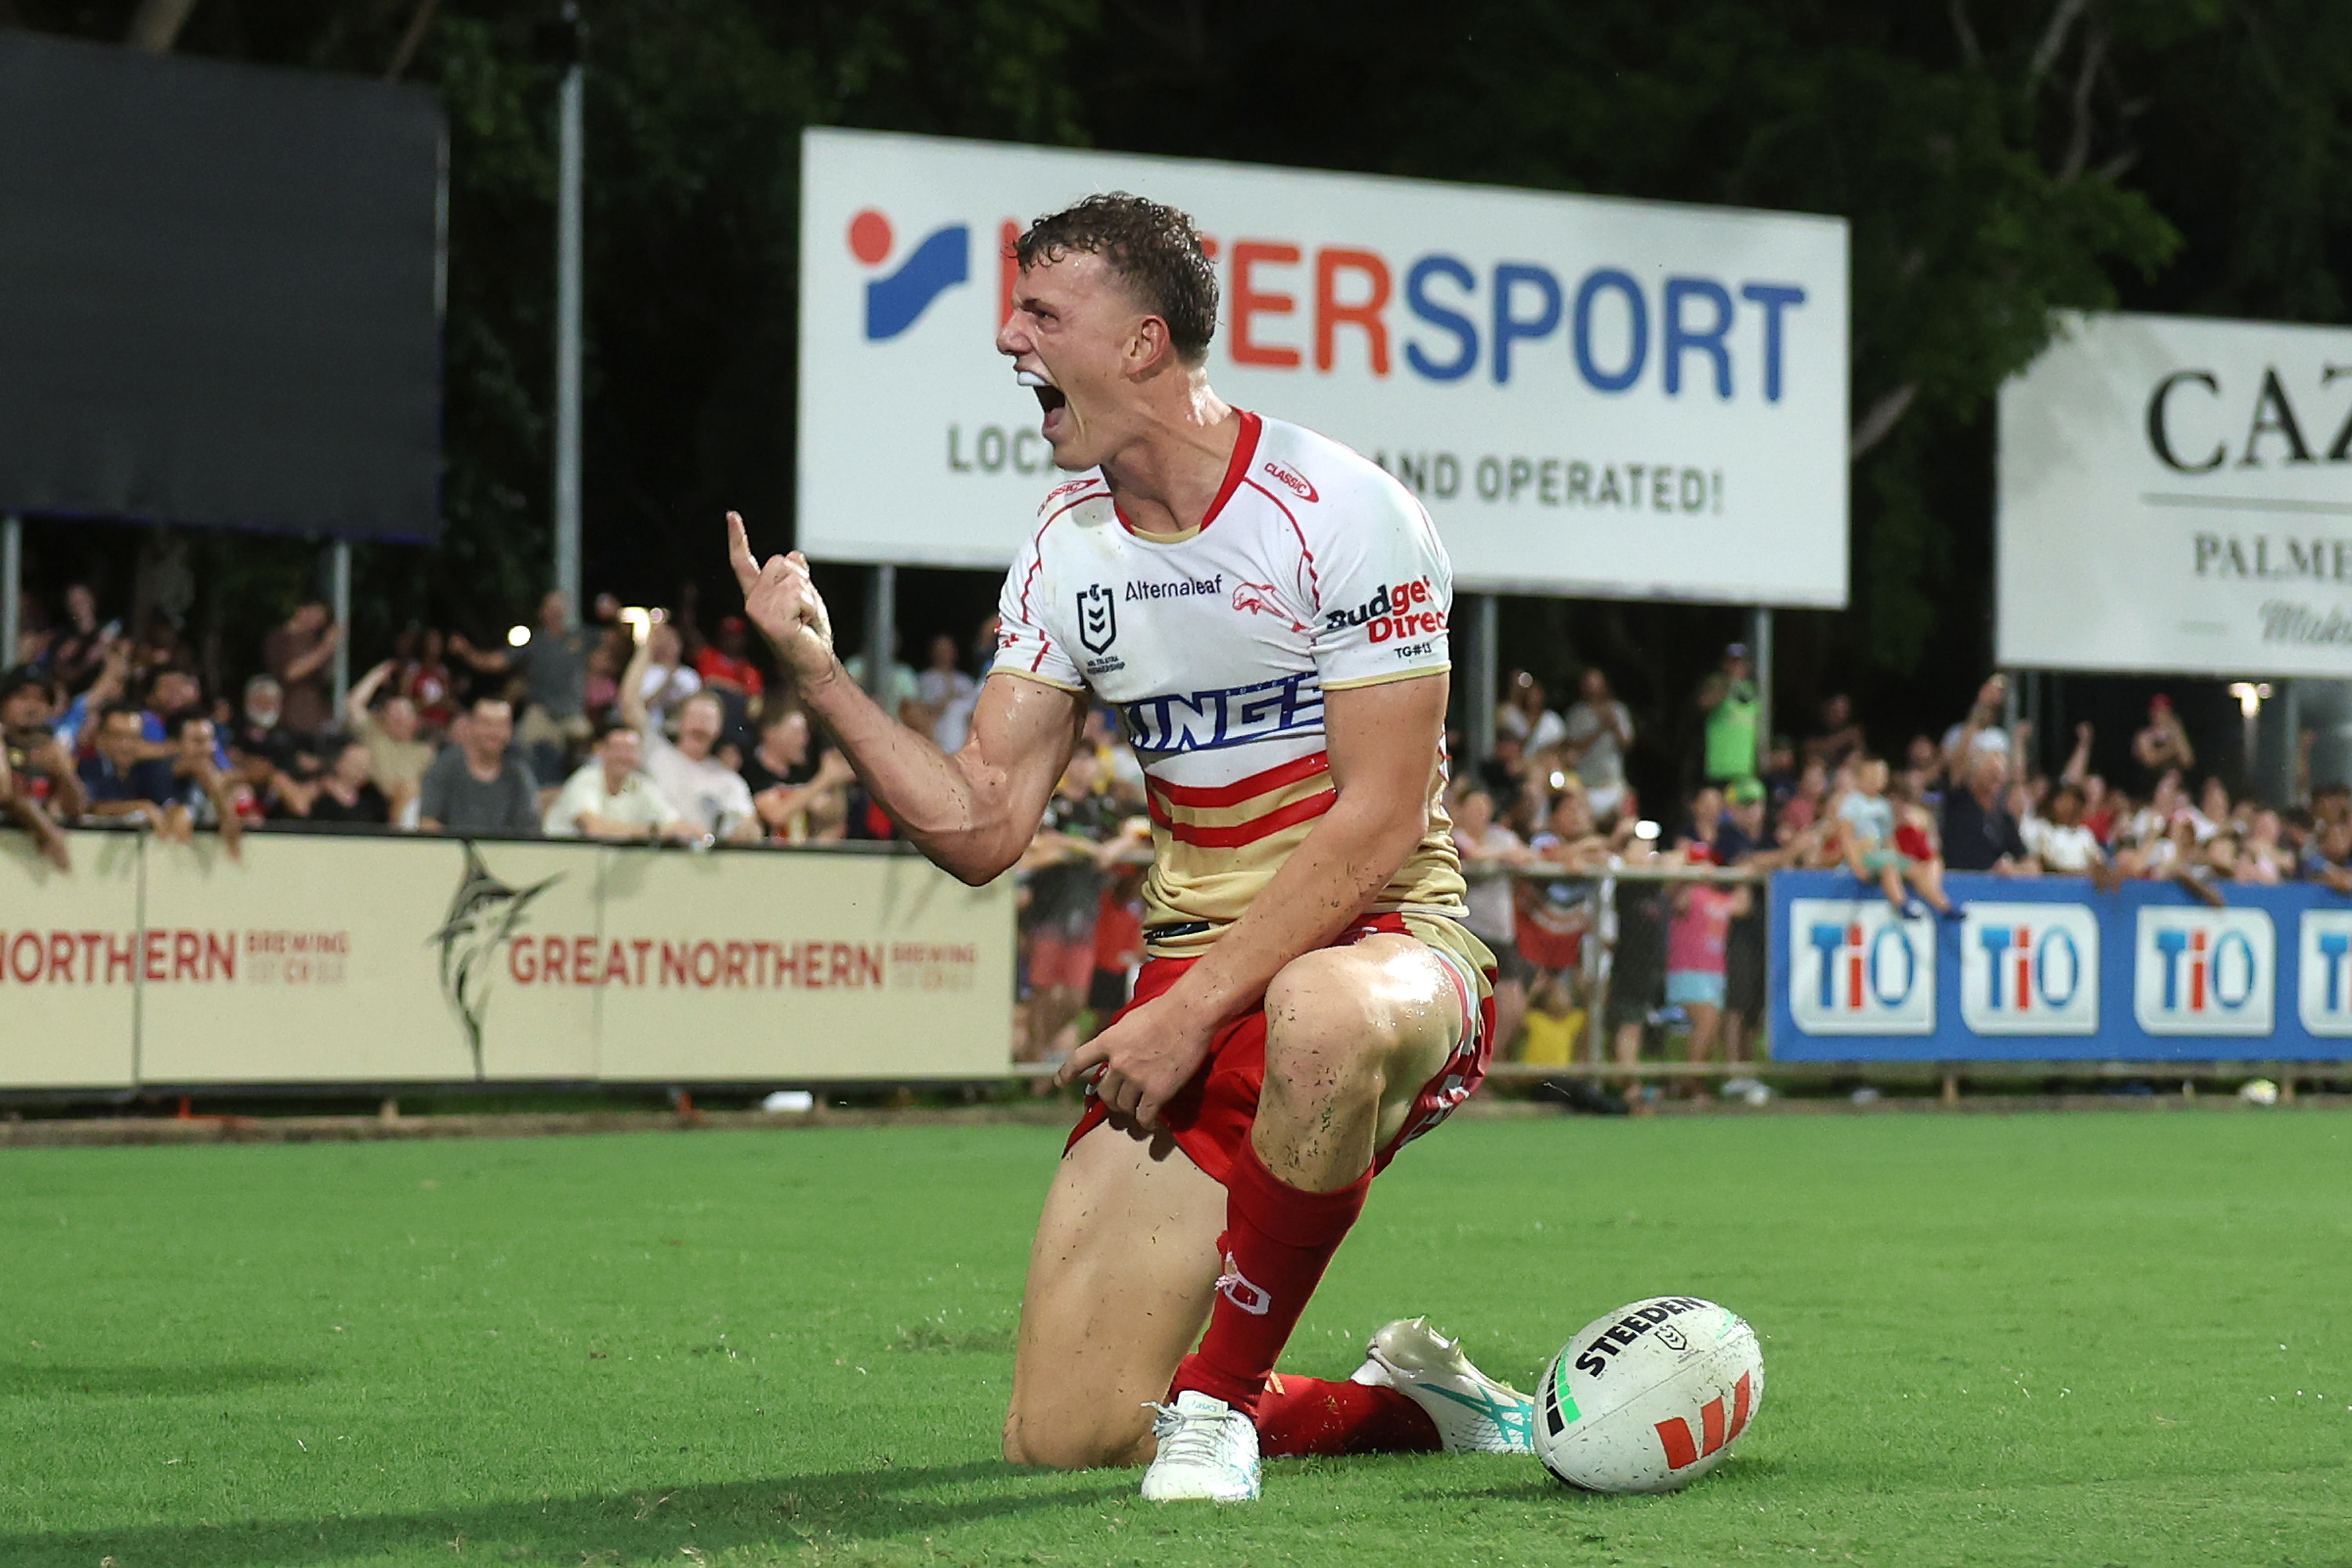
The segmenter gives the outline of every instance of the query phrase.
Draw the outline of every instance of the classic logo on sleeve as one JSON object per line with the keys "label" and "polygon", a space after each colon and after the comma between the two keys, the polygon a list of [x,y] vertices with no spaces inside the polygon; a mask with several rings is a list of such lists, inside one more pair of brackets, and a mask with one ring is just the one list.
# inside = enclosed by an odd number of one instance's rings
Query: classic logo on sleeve
{"label": "classic logo on sleeve", "polygon": [[2094,911],[2082,904],[1970,902],[1965,906],[1961,933],[1961,1010],[1964,1025],[1978,1035],[2087,1035],[2096,1033],[2099,1017],[2099,930]]}
{"label": "classic logo on sleeve", "polygon": [[1932,916],[1903,920],[1882,900],[1790,900],[1788,930],[1790,1007],[1795,1027],[1810,1035],[1925,1035],[1933,1032],[1936,1014],[1936,923]]}
{"label": "classic logo on sleeve", "polygon": [[2250,909],[2143,908],[2138,914],[2135,960],[2135,1016],[2147,1034],[2175,1036],[2267,1035],[2273,1027],[2275,957],[2274,928],[2268,913]]}

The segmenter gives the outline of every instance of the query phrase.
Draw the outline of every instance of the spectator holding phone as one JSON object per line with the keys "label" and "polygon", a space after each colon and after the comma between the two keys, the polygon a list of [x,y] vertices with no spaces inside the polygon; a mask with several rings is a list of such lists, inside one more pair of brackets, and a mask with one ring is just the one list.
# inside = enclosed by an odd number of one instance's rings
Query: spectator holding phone
{"label": "spectator holding phone", "polygon": [[2132,744],[2132,758],[2153,777],[2170,772],[2189,773],[2196,768],[2196,753],[2167,693],[2158,693],[2150,698],[2147,724],[2136,733]]}

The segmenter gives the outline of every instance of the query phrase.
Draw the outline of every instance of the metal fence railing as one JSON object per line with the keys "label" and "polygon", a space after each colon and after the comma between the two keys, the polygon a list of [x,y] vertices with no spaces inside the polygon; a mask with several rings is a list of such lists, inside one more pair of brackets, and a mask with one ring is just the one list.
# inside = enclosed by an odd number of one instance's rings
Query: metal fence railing
{"label": "metal fence railing", "polygon": [[[1763,875],[1747,870],[1611,858],[1575,867],[1472,865],[1475,925],[1498,958],[1496,1077],[1611,1076],[1633,1079],[1737,1075],[1765,1058],[1765,974],[1769,918]],[[1497,881],[1509,891],[1508,925],[1494,918],[1504,906],[1492,889]]]}
{"label": "metal fence railing", "polygon": [[[1469,863],[1471,927],[1497,956],[1496,1077],[1544,1078],[1604,1072],[1627,1079],[1736,1075],[1762,1058],[1768,909],[1760,873],[1612,858],[1582,865]],[[1122,883],[1149,866],[1147,850],[1101,868],[1110,892],[1094,911],[1095,921],[1127,921],[1114,930],[1091,921],[1055,878],[1024,874],[1020,1019],[1014,1033],[1022,1071],[1045,1071],[1076,1029],[1123,1004],[1141,947]],[[1082,980],[1075,945],[1083,943],[1095,957]]]}

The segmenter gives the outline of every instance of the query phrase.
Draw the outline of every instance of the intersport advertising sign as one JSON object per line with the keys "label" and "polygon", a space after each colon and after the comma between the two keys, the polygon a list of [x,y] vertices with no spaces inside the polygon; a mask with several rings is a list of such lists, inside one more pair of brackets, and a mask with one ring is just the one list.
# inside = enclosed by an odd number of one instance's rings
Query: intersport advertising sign
{"label": "intersport advertising sign", "polygon": [[2017,667],[2213,675],[2352,676],[2352,329],[2127,314],[2067,315],[2052,347],[2003,388],[2000,405],[1998,661]]}
{"label": "intersport advertising sign", "polygon": [[1057,475],[1037,427],[1039,409],[992,345],[1012,298],[1008,244],[1032,218],[1096,192],[1125,189],[1184,208],[1212,242],[1223,300],[1210,375],[1228,401],[1325,432],[1370,456],[1420,495],[1442,531],[1461,587],[1822,606],[1846,604],[1847,230],[1839,219],[835,130],[809,130],[803,144],[799,546],[821,559],[977,567],[1008,563]]}

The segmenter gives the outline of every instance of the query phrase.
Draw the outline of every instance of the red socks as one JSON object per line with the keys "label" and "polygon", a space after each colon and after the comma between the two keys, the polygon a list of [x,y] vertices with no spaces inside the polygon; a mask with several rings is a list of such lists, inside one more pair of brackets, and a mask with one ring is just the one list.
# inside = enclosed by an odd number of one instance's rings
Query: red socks
{"label": "red socks", "polygon": [[1255,1417],[1262,1454],[1266,1458],[1351,1455],[1384,1452],[1435,1452],[1443,1446],[1432,1419],[1411,1397],[1395,1388],[1276,1374],[1271,1379],[1258,1405]]}
{"label": "red socks", "polygon": [[1329,1194],[1309,1194],[1275,1178],[1244,1138],[1233,1157],[1224,1183],[1228,1193],[1228,1226],[1219,1243],[1225,1263],[1202,1346],[1179,1365],[1169,1397],[1186,1390],[1202,1392],[1255,1415],[1277,1358],[1335,1251],[1361,1210],[1370,1180],[1370,1170],[1354,1184]]}
{"label": "red socks", "polygon": [[1199,1350],[1180,1363],[1169,1397],[1187,1389],[1205,1393],[1254,1415],[1265,1457],[1332,1456],[1391,1451],[1436,1451],[1442,1446],[1435,1425],[1411,1397],[1393,1388],[1273,1374],[1273,1367],[1331,1258],[1363,1207],[1371,1173],[1335,1193],[1311,1194],[1278,1180],[1244,1140],[1227,1172],[1228,1221],[1219,1244],[1225,1261],[1209,1325]]}

